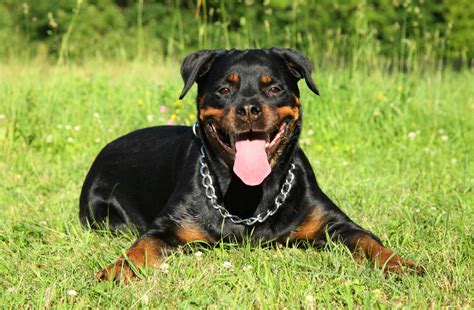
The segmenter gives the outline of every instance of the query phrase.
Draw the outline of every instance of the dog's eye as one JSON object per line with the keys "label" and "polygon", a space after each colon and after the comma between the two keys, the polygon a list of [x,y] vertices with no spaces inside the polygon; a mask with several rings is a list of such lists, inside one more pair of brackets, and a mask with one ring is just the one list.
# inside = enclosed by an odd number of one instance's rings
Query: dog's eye
{"label": "dog's eye", "polygon": [[268,94],[271,96],[277,95],[282,91],[279,87],[275,86],[271,87],[268,91]]}
{"label": "dog's eye", "polygon": [[227,95],[231,93],[231,91],[228,87],[224,87],[222,88],[221,88],[218,90],[219,94],[223,95]]}

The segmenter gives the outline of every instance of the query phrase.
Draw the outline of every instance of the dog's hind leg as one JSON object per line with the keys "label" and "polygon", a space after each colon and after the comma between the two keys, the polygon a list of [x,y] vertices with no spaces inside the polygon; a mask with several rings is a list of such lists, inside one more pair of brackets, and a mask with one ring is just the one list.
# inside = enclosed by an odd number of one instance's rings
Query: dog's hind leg
{"label": "dog's hind leg", "polygon": [[[98,182],[95,182],[88,190],[84,189],[80,201],[80,221],[83,226],[89,226],[94,229],[108,229],[115,232],[119,231],[126,232],[131,232],[135,234],[141,234],[146,230],[147,224],[137,212],[129,212],[126,202],[118,198],[116,190],[108,191],[99,188],[96,184]],[[110,192],[105,195],[104,192]]]}

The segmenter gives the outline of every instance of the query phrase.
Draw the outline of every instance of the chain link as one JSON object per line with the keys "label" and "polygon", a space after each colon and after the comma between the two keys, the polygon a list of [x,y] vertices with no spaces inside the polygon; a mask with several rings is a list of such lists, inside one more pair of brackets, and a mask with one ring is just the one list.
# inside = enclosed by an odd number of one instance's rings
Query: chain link
{"label": "chain link", "polygon": [[212,207],[218,211],[224,219],[228,219],[235,224],[243,224],[249,226],[251,226],[258,222],[261,223],[267,220],[271,216],[275,214],[287,198],[292,186],[295,176],[293,172],[296,167],[292,162],[286,179],[274,201],[274,208],[265,212],[261,213],[254,217],[243,219],[235,215],[230,214],[227,209],[219,204],[217,200],[216,192],[210,172],[209,168],[205,160],[206,157],[203,145],[200,150],[201,154],[199,161],[200,165],[200,174],[202,178],[202,182],[201,183],[205,190],[206,197],[210,200]]}

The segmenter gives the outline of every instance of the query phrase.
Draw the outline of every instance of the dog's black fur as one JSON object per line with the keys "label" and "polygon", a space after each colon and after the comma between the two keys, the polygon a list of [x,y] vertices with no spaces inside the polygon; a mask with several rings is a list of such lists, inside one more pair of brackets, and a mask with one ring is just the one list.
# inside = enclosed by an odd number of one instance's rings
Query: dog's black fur
{"label": "dog's black fur", "polygon": [[[141,129],[124,136],[108,144],[97,157],[85,180],[80,199],[80,218],[83,225],[95,228],[105,227],[114,230],[136,229],[140,236],[126,255],[99,273],[99,279],[128,278],[134,275],[127,263],[156,265],[164,253],[176,247],[196,240],[214,243],[221,240],[239,242],[247,238],[260,241],[274,241],[283,243],[304,240],[320,246],[327,242],[327,237],[345,243],[357,257],[364,256],[384,266],[388,271],[401,271],[403,266],[414,267],[413,263],[405,261],[384,246],[378,238],[349,219],[319,188],[309,161],[298,144],[302,123],[302,110],[299,100],[298,80],[305,79],[307,86],[318,95],[318,90],[311,76],[311,64],[304,56],[290,49],[273,48],[253,50],[209,50],[193,53],[184,60],[181,71],[185,85],[179,99],[183,98],[194,83],[198,84],[197,108],[198,116],[198,137],[194,135],[191,126],[163,126]],[[235,155],[230,137],[264,135],[270,141],[278,129],[284,127],[284,134],[273,149],[267,150],[272,173],[258,186],[248,186],[231,170]],[[291,162],[295,165],[295,180],[286,200],[278,212],[262,223],[248,226],[226,220],[212,207],[201,183],[199,159],[201,146],[203,146],[219,202],[232,214],[246,219],[273,208],[275,198],[287,176]]]}

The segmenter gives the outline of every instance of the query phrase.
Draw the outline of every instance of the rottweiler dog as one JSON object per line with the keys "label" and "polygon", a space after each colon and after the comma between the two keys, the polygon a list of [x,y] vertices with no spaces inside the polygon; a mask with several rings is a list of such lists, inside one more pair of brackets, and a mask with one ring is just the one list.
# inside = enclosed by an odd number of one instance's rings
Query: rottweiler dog
{"label": "rottweiler dog", "polygon": [[321,247],[331,240],[344,243],[353,252],[356,259],[367,258],[391,273],[419,269],[411,262],[406,261],[384,246],[378,237],[356,224],[333,203],[318,186],[313,170],[298,141],[301,132],[303,115],[298,86],[298,81],[303,78],[310,90],[318,95],[318,89],[311,76],[312,66],[309,60],[298,52],[290,49],[273,48],[269,49],[229,50],[219,49],[198,51],[186,57],[180,70],[185,84],[179,99],[183,98],[196,81],[197,87],[197,122],[193,127],[181,126],[160,126],[137,130],[109,143],[96,158],[85,180],[80,198],[80,221],[85,226],[97,229],[134,230],[139,236],[126,254],[96,274],[99,280],[121,279],[127,281],[136,275],[131,266],[158,266],[164,255],[183,245],[196,241],[214,244],[220,241],[231,242],[253,241],[286,244],[301,241]]}

